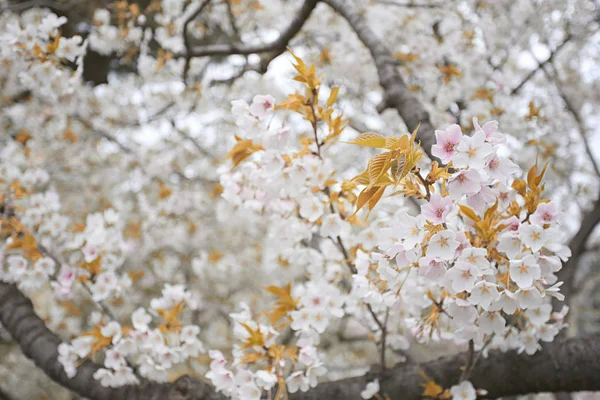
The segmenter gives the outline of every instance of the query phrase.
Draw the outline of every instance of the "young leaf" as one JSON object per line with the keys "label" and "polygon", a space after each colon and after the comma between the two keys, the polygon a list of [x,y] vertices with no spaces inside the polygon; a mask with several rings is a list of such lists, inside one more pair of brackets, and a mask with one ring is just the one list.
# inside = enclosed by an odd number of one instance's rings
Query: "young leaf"
{"label": "young leaf", "polygon": [[367,132],[361,134],[356,138],[352,141],[346,143],[353,144],[361,146],[376,148],[384,149],[386,146],[386,138],[378,133],[371,132]]}

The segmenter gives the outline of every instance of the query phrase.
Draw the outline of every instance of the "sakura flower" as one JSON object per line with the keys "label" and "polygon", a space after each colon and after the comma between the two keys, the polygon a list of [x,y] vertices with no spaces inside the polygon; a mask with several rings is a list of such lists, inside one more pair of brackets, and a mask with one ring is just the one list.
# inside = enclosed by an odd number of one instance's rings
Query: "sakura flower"
{"label": "sakura flower", "polygon": [[530,216],[530,220],[532,224],[540,225],[548,224],[552,224],[557,222],[559,214],[556,209],[553,202],[547,203],[540,203],[537,207],[536,211]]}
{"label": "sakura flower", "polygon": [[466,301],[460,299],[456,299],[455,302],[449,304],[447,308],[447,313],[452,317],[454,322],[456,326],[465,325],[470,325],[476,320],[478,313],[475,307]]}
{"label": "sakura flower", "polygon": [[477,194],[471,195],[467,197],[467,203],[475,212],[479,214],[483,214],[488,207],[496,202],[495,192],[488,186],[482,186],[481,190]]}
{"label": "sakura flower", "polygon": [[519,289],[516,293],[516,297],[519,307],[523,309],[536,308],[540,306],[543,302],[543,298],[539,290],[535,287],[531,287],[526,289]]}
{"label": "sakura flower", "polygon": [[470,247],[465,249],[464,249],[462,253],[458,259],[458,262],[463,263],[469,263],[478,268],[479,270],[484,271],[490,268],[490,263],[487,258],[487,250],[483,248]]}
{"label": "sakura flower", "polygon": [[476,392],[471,382],[464,380],[459,385],[451,386],[450,392],[452,396],[452,400],[476,400],[477,396]]}
{"label": "sakura flower", "polygon": [[456,263],[458,264],[451,268],[446,272],[445,279],[447,279],[451,282],[451,286],[454,291],[458,293],[465,291],[470,292],[472,289],[478,277],[479,273],[478,269],[474,266],[470,264],[464,263]]}
{"label": "sakura flower", "polygon": [[81,336],[76,338],[71,341],[72,351],[80,358],[84,358],[90,353],[92,349],[92,345],[93,345],[96,339],[92,336]]}
{"label": "sakura flower", "polygon": [[330,214],[322,218],[322,222],[320,232],[322,236],[327,237],[331,237],[335,238],[340,235],[344,232],[348,230],[347,226],[348,222],[342,220],[338,213],[333,213],[335,214]]}
{"label": "sakura flower", "polygon": [[74,62],[76,58],[84,53],[84,49],[80,46],[82,41],[82,37],[77,35],[70,38],[61,37],[59,43],[56,53],[57,56],[68,60]]}
{"label": "sakura flower", "polygon": [[550,304],[544,304],[537,308],[530,308],[525,311],[525,315],[526,315],[528,319],[533,325],[538,326],[545,324],[550,318],[552,307]]}
{"label": "sakura flower", "polygon": [[380,385],[378,379],[375,379],[374,381],[367,383],[367,384],[365,388],[360,394],[363,399],[370,399],[377,394],[380,390]]}
{"label": "sakura flower", "polygon": [[481,189],[482,178],[478,171],[472,169],[467,170],[463,170],[454,175],[449,181],[448,186],[448,191],[452,199],[459,200],[464,195],[470,195],[477,194]]}
{"label": "sakura flower", "polygon": [[481,306],[484,310],[488,309],[492,302],[498,298],[499,294],[497,290],[497,285],[485,281],[481,281],[474,286],[469,297],[468,301],[472,304]]}
{"label": "sakura flower", "polygon": [[199,327],[195,325],[190,325],[183,327],[180,336],[181,336],[181,340],[186,343],[193,343],[197,341],[198,341],[198,336],[200,332],[200,327]]}
{"label": "sakura flower", "polygon": [[59,17],[55,13],[51,13],[43,18],[38,28],[42,34],[46,34],[47,35],[51,34],[54,30],[67,22],[67,18],[63,16]]}
{"label": "sakura flower", "polygon": [[504,253],[509,259],[513,259],[517,257],[521,253],[522,245],[521,241],[517,233],[507,232],[500,235],[499,239],[499,243],[497,247],[499,251]]}
{"label": "sakura flower", "polygon": [[485,167],[485,171],[492,177],[503,183],[512,175],[516,174],[520,171],[520,167],[507,158],[502,158],[495,154],[491,158],[487,163]]}
{"label": "sakura flower", "polygon": [[212,369],[205,375],[212,383],[217,391],[220,391],[226,393],[231,393],[235,387],[235,381],[234,376],[232,372],[223,368],[224,369],[214,369],[210,368]]}
{"label": "sakura flower", "polygon": [[449,230],[445,230],[437,233],[430,239],[426,255],[429,257],[436,257],[443,260],[450,260],[454,257],[456,248],[459,246],[459,242],[455,240],[455,234]]}
{"label": "sakura flower", "polygon": [[510,187],[508,187],[502,183],[498,183],[494,188],[495,193],[498,200],[498,205],[500,209],[505,209],[513,201],[516,194],[516,191]]}
{"label": "sakura flower", "polygon": [[505,137],[503,133],[498,132],[498,122],[494,120],[486,122],[483,127],[479,125],[478,118],[474,116],[473,121],[473,125],[476,132],[481,131],[485,133],[486,140],[488,143],[495,144],[501,143],[505,141]]}
{"label": "sakura flower", "polygon": [[424,277],[430,280],[436,280],[441,277],[445,275],[447,266],[446,262],[443,261],[438,258],[426,257],[422,257],[419,261],[419,275]]}
{"label": "sakura flower", "polygon": [[119,323],[115,321],[111,321],[100,329],[102,335],[106,338],[111,338],[113,344],[117,343],[120,340],[122,333],[121,327]]}
{"label": "sakura flower", "polygon": [[[554,272],[558,272],[562,267],[562,264],[560,260],[557,256],[543,256],[541,255],[537,257],[537,259],[541,272],[541,276],[547,280],[548,282],[548,278],[552,276]],[[549,282],[550,284],[555,283],[553,282]]]}
{"label": "sakura flower", "polygon": [[445,222],[448,215],[453,207],[452,200],[449,196],[443,197],[438,193],[433,193],[428,203],[421,206],[421,211],[423,215],[428,220],[434,224],[441,224]]}
{"label": "sakura flower", "polygon": [[500,294],[499,298],[489,307],[488,311],[492,312],[493,311],[500,311],[500,310],[504,311],[507,315],[511,315],[515,312],[518,307],[517,301],[515,295],[511,292],[507,290],[503,290]]}
{"label": "sakura flower", "polygon": [[114,369],[118,369],[126,365],[126,361],[122,354],[114,349],[110,349],[106,351],[104,364],[107,368]]}
{"label": "sakura flower", "polygon": [[241,386],[238,391],[238,396],[239,394],[238,400],[260,400],[262,391],[257,385],[252,382]]}
{"label": "sakura flower", "polygon": [[482,169],[485,165],[486,160],[493,150],[491,144],[485,143],[486,137],[484,131],[480,131],[475,133],[472,137],[467,136],[463,136],[457,147],[458,152],[453,159],[453,163],[456,167],[463,168],[469,167],[475,169]]}
{"label": "sakura flower", "polygon": [[477,324],[480,328],[482,333],[485,335],[494,333],[500,336],[503,332],[506,324],[506,320],[502,317],[500,313],[494,312],[483,312],[477,320]]}
{"label": "sakura flower", "polygon": [[521,347],[518,349],[518,353],[522,353],[524,351],[527,355],[532,355],[542,348],[541,347],[535,335],[532,331],[524,331],[520,336],[521,343]]}
{"label": "sakura flower", "polygon": [[301,200],[300,205],[300,217],[304,218],[310,222],[314,222],[321,217],[324,211],[322,202],[315,196],[307,196]]}
{"label": "sakura flower", "polygon": [[527,255],[521,260],[510,260],[510,277],[519,287],[523,289],[531,287],[534,281],[540,278],[541,272],[534,256],[532,255]]}
{"label": "sakura flower", "polygon": [[456,152],[455,148],[459,143],[463,135],[462,134],[460,126],[454,123],[444,130],[435,130],[436,144],[431,147],[432,154],[437,157],[445,164],[451,161]]}
{"label": "sakura flower", "polygon": [[148,331],[148,324],[151,322],[152,318],[146,311],[143,307],[139,307],[132,315],[132,321],[133,327],[137,330],[144,332]]}
{"label": "sakura flower", "polygon": [[273,96],[269,95],[256,95],[253,99],[253,101],[249,108],[250,113],[255,116],[261,120],[265,118],[268,114],[274,110],[275,100]]}
{"label": "sakura flower", "polygon": [[546,233],[542,227],[537,225],[529,224],[522,224],[518,230],[520,239],[524,245],[528,247],[534,252],[538,251],[545,245],[547,241],[547,237]]}
{"label": "sakura flower", "polygon": [[56,263],[55,262],[52,258],[48,257],[43,257],[41,258],[35,262],[35,267],[40,269],[44,271],[47,275],[53,275],[55,271],[55,267]]}
{"label": "sakura flower", "polygon": [[254,375],[255,381],[258,386],[264,390],[270,390],[277,382],[277,376],[270,372],[263,370],[258,370]]}
{"label": "sakura flower", "polygon": [[394,217],[393,233],[403,240],[402,244],[405,250],[408,250],[414,248],[414,246],[422,241],[425,235],[424,224],[425,226],[425,218],[421,215],[414,217],[409,215],[405,212],[399,212]]}
{"label": "sakura flower", "polygon": [[289,393],[294,393],[300,390],[303,392],[309,391],[309,382],[308,380],[302,371],[298,371],[291,374],[286,380],[287,388]]}
{"label": "sakura flower", "polygon": [[306,365],[311,365],[316,362],[318,358],[317,353],[317,349],[313,346],[307,346],[300,349],[298,357],[299,361]]}

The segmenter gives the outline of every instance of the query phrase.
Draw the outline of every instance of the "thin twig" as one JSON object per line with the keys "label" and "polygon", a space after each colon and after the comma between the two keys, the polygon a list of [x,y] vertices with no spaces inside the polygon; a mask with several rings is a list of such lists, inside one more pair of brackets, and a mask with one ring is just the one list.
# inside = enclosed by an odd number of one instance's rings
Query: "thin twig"
{"label": "thin twig", "polygon": [[474,343],[473,339],[469,340],[469,345],[467,363],[464,368],[460,378],[460,382],[461,382],[468,379],[471,370],[474,364],[475,358]]}
{"label": "thin twig", "polygon": [[587,129],[578,111],[565,92],[563,91],[561,83],[557,73],[555,72],[553,77],[544,67],[543,70],[545,74],[554,84],[560,96],[565,104],[566,109],[572,116],[578,127],[577,131],[580,135],[586,152],[589,158],[593,168],[597,176],[600,177],[600,169],[592,151],[586,136]]}
{"label": "thin twig", "polygon": [[402,3],[396,2],[389,0],[372,0],[374,3],[378,4],[394,6],[408,8],[430,8],[428,9],[437,8],[441,8],[443,4],[427,4],[408,2]]}
{"label": "thin twig", "polygon": [[189,24],[207,7],[211,0],[206,0],[184,21],[183,28],[183,34],[184,44],[186,51],[184,68],[183,73],[183,80],[186,84],[189,71],[192,56],[190,48],[190,39],[187,30]]}
{"label": "thin twig", "polygon": [[192,57],[215,56],[244,55],[274,52],[280,54],[284,52],[289,43],[299,32],[317,4],[320,0],[306,0],[295,17],[290,24],[280,35],[277,39],[270,43],[259,45],[247,45],[242,43],[234,44],[220,44],[205,46],[194,48],[184,54],[176,54],[175,57]]}
{"label": "thin twig", "polygon": [[572,35],[568,34],[564,40],[552,51],[547,59],[538,64],[536,68],[529,72],[521,82],[511,90],[510,95],[517,94],[521,90],[524,85],[536,75],[538,71],[542,70],[545,65],[551,62],[561,49],[572,39]]}

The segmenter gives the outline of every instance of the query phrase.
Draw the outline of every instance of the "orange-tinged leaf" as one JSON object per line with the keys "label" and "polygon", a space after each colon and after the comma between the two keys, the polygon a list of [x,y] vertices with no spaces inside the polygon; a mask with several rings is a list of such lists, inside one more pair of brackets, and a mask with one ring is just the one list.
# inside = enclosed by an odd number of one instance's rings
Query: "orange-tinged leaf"
{"label": "orange-tinged leaf", "polygon": [[459,204],[460,211],[461,211],[463,215],[467,216],[467,217],[475,222],[479,222],[481,220],[480,219],[474,211],[469,207],[465,205]]}
{"label": "orange-tinged leaf", "polygon": [[385,148],[391,150],[404,150],[408,148],[409,142],[409,137],[408,135],[404,135],[400,137],[390,137],[386,138],[386,143]]}
{"label": "orange-tinged leaf", "polygon": [[362,185],[367,185],[370,183],[369,179],[369,175],[368,170],[366,170],[361,173],[353,178],[352,179],[351,181],[357,184]]}
{"label": "orange-tinged leaf", "polygon": [[160,309],[156,310],[159,315],[164,319],[164,323],[159,326],[159,328],[163,333],[169,331],[178,331],[181,325],[181,323],[178,318],[182,310],[184,305],[184,301],[180,301],[180,302],[168,311]]}
{"label": "orange-tinged leaf", "polygon": [[374,132],[367,132],[361,134],[353,140],[346,143],[362,146],[375,148],[386,149],[386,139],[384,136]]}
{"label": "orange-tinged leaf", "polygon": [[261,145],[257,145],[252,142],[252,140],[246,140],[240,139],[236,137],[237,142],[227,155],[226,159],[231,159],[233,163],[234,167],[238,165],[252,154],[257,151],[265,149]]}
{"label": "orange-tinged leaf", "polygon": [[430,397],[435,397],[442,393],[443,392],[443,388],[432,380],[430,380],[420,386],[424,387],[423,396]]}
{"label": "orange-tinged leaf", "polygon": [[341,87],[336,87],[332,88],[326,104],[327,104],[328,107],[331,107],[335,102],[337,98],[340,88]]}
{"label": "orange-tinged leaf", "polygon": [[377,155],[370,159],[368,165],[369,183],[369,187],[373,187],[380,179],[388,171],[391,166],[392,156],[392,152],[386,152]]}
{"label": "orange-tinged leaf", "polygon": [[288,314],[288,312],[295,310],[297,307],[297,301],[291,297],[291,285],[289,282],[285,287],[269,286],[264,289],[278,298],[274,309],[267,314],[272,325],[274,325],[283,317]]}
{"label": "orange-tinged leaf", "polygon": [[494,205],[487,209],[484,215],[484,220],[489,221],[491,220],[494,215],[495,211],[496,212],[498,205],[498,200],[495,201]]}
{"label": "orange-tinged leaf", "polygon": [[245,343],[242,347],[242,349],[252,348],[252,347],[256,346],[260,347],[264,347],[265,341],[264,334],[260,330],[260,328],[255,329],[251,328],[248,324],[240,323],[240,325],[244,327],[249,334],[249,338],[246,338]]}
{"label": "orange-tinged leaf", "polygon": [[102,257],[101,255],[97,257],[97,258],[90,262],[83,262],[79,264],[80,266],[90,272],[91,275],[94,276],[99,274],[102,272],[101,263]]}
{"label": "orange-tinged leaf", "polygon": [[370,199],[369,202],[369,209],[372,211],[381,198],[386,188],[386,186],[380,186],[378,189]]}

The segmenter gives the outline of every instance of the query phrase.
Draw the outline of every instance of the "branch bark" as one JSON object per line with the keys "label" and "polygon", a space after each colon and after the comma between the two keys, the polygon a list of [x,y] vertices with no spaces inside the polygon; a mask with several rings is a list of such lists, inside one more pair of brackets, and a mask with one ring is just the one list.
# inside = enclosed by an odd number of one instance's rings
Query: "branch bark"
{"label": "branch bark", "polygon": [[140,385],[115,388],[104,387],[92,376],[101,366],[89,361],[83,363],[77,370],[77,375],[73,378],[68,377],[58,359],[58,347],[61,341],[57,336],[46,327],[44,322],[36,314],[30,300],[26,297],[12,284],[0,282],[0,321],[5,328],[19,345],[24,355],[29,358],[50,378],[64,387],[86,398],[93,400],[190,400],[225,400],[225,396],[215,393],[209,384],[198,381],[194,381],[194,390],[193,397],[188,391],[190,387],[188,382],[191,378],[185,377],[171,384],[144,383]]}
{"label": "branch bark", "polygon": [[[575,283],[574,281],[577,268],[577,264],[580,256],[584,253],[587,240],[594,230],[600,221],[600,199],[598,199],[591,210],[587,211],[583,216],[581,225],[579,230],[569,243],[572,254],[570,258],[563,266],[561,270],[557,273],[558,281],[564,282],[561,288],[561,292],[568,299],[574,291]],[[553,298],[555,304],[556,302]]]}
{"label": "branch bark", "polygon": [[261,45],[229,44],[220,44],[193,48],[189,51],[188,55],[192,57],[215,56],[242,55],[256,54],[261,53],[274,52],[278,55],[283,53],[291,40],[298,34],[316,6],[319,0],[306,0],[303,4],[296,16],[287,28],[283,31],[277,39],[270,43]]}
{"label": "branch bark", "polygon": [[432,159],[442,164],[439,159],[431,155],[431,147],[435,142],[434,130],[427,111],[424,106],[412,93],[397,70],[397,63],[389,50],[369,27],[364,17],[347,2],[340,0],[322,0],[327,4],[343,18],[345,19],[361,41],[368,49],[373,59],[378,72],[379,80],[384,92],[384,101],[377,107],[380,113],[389,108],[395,108],[410,132],[420,126],[417,136],[421,143],[421,147],[428,155]]}
{"label": "branch bark", "polygon": [[[145,382],[141,385],[116,388],[106,388],[93,378],[93,373],[101,366],[89,361],[82,364],[74,378],[69,379],[57,359],[60,339],[50,331],[35,313],[32,303],[14,285],[0,282],[0,321],[19,344],[24,354],[29,358],[52,379],[63,386],[91,400],[225,400],[224,396],[216,392],[206,382],[187,376],[182,377],[172,383],[161,384]],[[532,356],[510,352],[491,351],[488,357],[479,361],[470,378],[475,386],[487,389],[489,398],[543,392],[571,392],[585,390],[600,390],[600,356],[600,333],[589,337],[562,340],[548,345],[545,349]],[[383,392],[393,398],[416,400],[421,398],[423,378],[420,373],[421,369],[439,384],[447,388],[457,383],[461,375],[460,366],[467,364],[468,352],[422,364],[404,364],[385,371],[380,376],[373,374],[322,384],[305,393],[290,394],[290,400],[336,399],[359,400],[361,392],[369,381],[379,376]]]}

